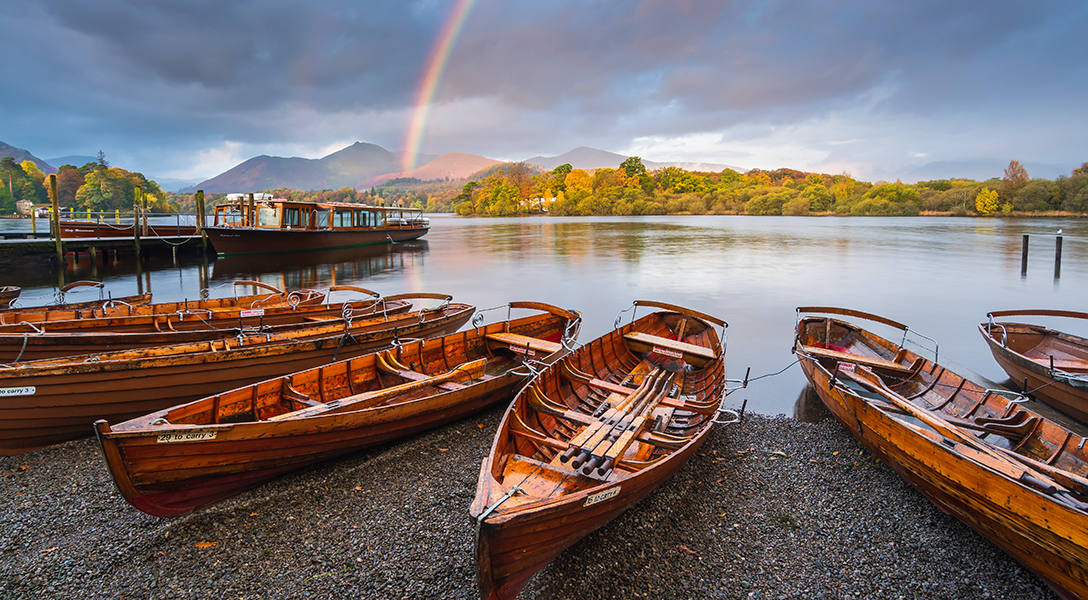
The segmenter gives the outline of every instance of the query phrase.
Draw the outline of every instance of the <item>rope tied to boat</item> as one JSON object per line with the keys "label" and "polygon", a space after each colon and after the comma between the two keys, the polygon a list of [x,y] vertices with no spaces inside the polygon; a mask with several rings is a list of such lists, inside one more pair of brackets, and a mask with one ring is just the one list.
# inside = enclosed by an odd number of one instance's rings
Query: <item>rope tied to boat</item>
{"label": "rope tied to boat", "polygon": [[482,524],[486,518],[504,502],[518,493],[527,493],[520,486],[516,485],[509,490],[494,503],[491,505],[477,517],[477,523]]}

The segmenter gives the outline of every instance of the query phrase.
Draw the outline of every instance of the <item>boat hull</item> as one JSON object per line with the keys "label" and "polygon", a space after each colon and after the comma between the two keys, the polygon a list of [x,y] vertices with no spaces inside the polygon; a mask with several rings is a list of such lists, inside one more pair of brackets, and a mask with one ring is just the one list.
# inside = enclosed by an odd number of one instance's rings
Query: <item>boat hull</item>
{"label": "boat hull", "polygon": [[[1017,386],[1026,386],[1025,390],[1035,397],[1058,410],[1083,423],[1088,423],[1088,380],[1076,378],[1067,373],[1051,372],[1049,365],[1034,361],[1004,344],[997,337],[1001,331],[992,328],[992,334],[987,331],[987,323],[979,324],[979,330],[985,340],[994,358]],[[1013,331],[1012,335],[1016,337],[1018,329],[1028,335],[1058,336],[1063,334],[1025,324],[1005,323],[1005,327]],[[1084,354],[1088,357],[1088,347],[1084,347]]]}
{"label": "boat hull", "polygon": [[440,311],[427,312],[421,321],[419,311],[393,316],[387,322],[379,318],[353,323],[350,338],[341,332],[315,337],[284,339],[264,335],[244,337],[244,345],[235,340],[221,340],[54,360],[23,363],[10,369],[0,370],[0,394],[5,398],[0,407],[0,455],[14,455],[93,434],[91,425],[99,418],[117,422],[256,382],[366,353],[400,338],[423,338],[455,332],[470,319],[475,308],[455,303]]}
{"label": "boat hull", "polygon": [[[798,351],[801,366],[817,395],[839,423],[864,446],[944,512],[957,518],[1011,555],[1066,598],[1088,598],[1088,514],[994,470],[994,461],[951,441],[936,431],[901,415],[896,416],[878,407],[881,403],[845,389],[839,381],[846,376],[836,368],[834,373],[812,356]],[[983,406],[988,393],[934,363],[926,361],[917,372],[936,373],[937,387],[948,397],[948,407],[960,402],[969,407],[978,398],[975,408]],[[894,344],[885,341],[891,355],[896,351]],[[917,358],[911,355],[901,363],[909,365]],[[1010,469],[1009,465],[998,460],[1000,469]],[[927,390],[922,396],[935,393]]]}
{"label": "boat hull", "polygon": [[[178,516],[198,510],[292,470],[370,446],[386,443],[463,418],[512,397],[514,391],[530,374],[517,354],[492,346],[490,334],[513,333],[553,342],[555,353],[535,357],[548,365],[567,352],[561,341],[573,342],[580,320],[576,313],[558,309],[553,313],[500,322],[436,338],[403,344],[386,352],[372,352],[350,360],[341,361],[153,413],[112,427],[103,419],[94,424],[109,467],[120,491],[132,505],[154,516]],[[404,363],[443,379],[433,380],[413,370],[408,374],[426,381],[398,386],[389,381],[379,385],[392,356],[394,364]],[[320,403],[297,411],[283,395],[284,386],[294,394],[302,394]],[[457,384],[446,383],[450,373],[456,373]],[[377,401],[365,399],[387,393]],[[521,303],[523,307],[542,305]]]}
{"label": "boat hull", "polygon": [[580,539],[603,526],[663,484],[684,466],[708,437],[725,392],[725,359],[717,334],[704,317],[724,327],[723,321],[670,305],[642,302],[635,303],[666,308],[612,331],[567,355],[521,390],[505,414],[488,457],[483,461],[470,514],[476,525],[477,574],[480,598],[502,600],[515,599],[535,573]]}
{"label": "boat hull", "polygon": [[425,226],[406,226],[389,228],[333,230],[286,229],[230,227],[206,227],[205,231],[218,255],[223,256],[265,253],[283,253],[339,249],[413,240],[424,236],[430,228]]}
{"label": "boat hull", "polygon": [[[68,220],[62,220],[59,222],[62,239],[90,239],[127,238],[131,240],[134,236],[133,225],[90,221]],[[186,225],[182,224],[170,225],[161,224],[153,225],[149,224],[146,232],[141,231],[141,237],[190,237],[198,235],[198,228],[193,225]]]}

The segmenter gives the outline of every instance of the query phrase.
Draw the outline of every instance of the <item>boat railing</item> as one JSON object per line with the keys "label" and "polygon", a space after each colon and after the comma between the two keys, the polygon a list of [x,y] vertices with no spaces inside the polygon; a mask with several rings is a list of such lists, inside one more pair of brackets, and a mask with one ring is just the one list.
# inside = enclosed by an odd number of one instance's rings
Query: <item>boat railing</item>
{"label": "boat railing", "polygon": [[[902,331],[902,336],[898,345],[898,349],[903,349],[908,341],[919,348],[933,352],[933,361],[938,363],[939,353],[939,346],[936,340],[908,327],[904,324],[878,315],[857,310],[838,307],[822,306],[797,307],[796,314],[795,332],[804,314],[833,314],[857,318],[886,325]],[[931,348],[913,339],[909,339],[908,335],[924,338],[933,344]]]}

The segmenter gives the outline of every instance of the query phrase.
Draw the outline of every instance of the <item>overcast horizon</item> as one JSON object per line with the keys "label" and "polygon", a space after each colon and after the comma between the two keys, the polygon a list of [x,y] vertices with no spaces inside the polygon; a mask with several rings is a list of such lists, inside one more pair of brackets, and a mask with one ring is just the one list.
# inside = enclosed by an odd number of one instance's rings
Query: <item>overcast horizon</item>
{"label": "overcast horizon", "polygon": [[360,140],[394,151],[466,152],[504,161],[556,155],[584,146],[658,162],[680,161],[851,174],[861,180],[907,180],[930,164],[1005,166],[1011,159],[1068,172],[1088,159],[1088,125],[1082,115],[1086,76],[1088,4],[1080,2],[868,2],[845,0],[819,3],[652,1],[634,3],[568,2],[526,5],[476,0],[351,3],[343,0],[240,2],[231,3],[44,0],[8,0],[0,24],[2,35],[19,53],[0,66],[0,140],[44,158],[105,153],[112,164],[162,178],[199,180],[213,177],[256,155],[320,158]]}

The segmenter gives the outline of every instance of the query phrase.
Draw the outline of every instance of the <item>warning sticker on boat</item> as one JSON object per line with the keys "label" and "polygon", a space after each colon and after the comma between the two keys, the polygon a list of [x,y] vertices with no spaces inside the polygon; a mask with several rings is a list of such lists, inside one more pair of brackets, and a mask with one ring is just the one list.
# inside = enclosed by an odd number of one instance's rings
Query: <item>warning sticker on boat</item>
{"label": "warning sticker on boat", "polygon": [[10,397],[17,396],[34,395],[36,392],[36,386],[24,386],[20,387],[0,388],[0,397]]}
{"label": "warning sticker on boat", "polygon": [[856,365],[854,363],[840,362],[838,366],[839,370],[845,372],[855,372]]}
{"label": "warning sticker on boat", "polygon": [[240,311],[240,317],[244,318],[246,317],[265,316],[265,309],[251,309],[249,310],[244,310]]}
{"label": "warning sticker on boat", "polygon": [[622,486],[616,486],[603,491],[589,495],[586,500],[584,506],[589,506],[612,498],[618,495]]}
{"label": "warning sticker on boat", "polygon": [[215,439],[217,435],[216,431],[208,432],[195,432],[175,433],[159,435],[157,439],[157,443],[167,443],[180,442],[201,441]]}
{"label": "warning sticker on boat", "polygon": [[677,351],[660,347],[654,346],[653,348],[653,352],[660,355],[679,359],[683,358],[682,352]]}

